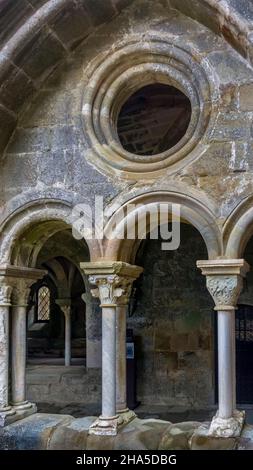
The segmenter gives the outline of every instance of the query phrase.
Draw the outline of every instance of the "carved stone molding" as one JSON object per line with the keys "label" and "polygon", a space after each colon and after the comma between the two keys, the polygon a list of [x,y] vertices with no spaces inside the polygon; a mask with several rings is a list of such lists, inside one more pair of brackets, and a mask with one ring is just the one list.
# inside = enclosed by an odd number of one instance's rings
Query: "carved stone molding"
{"label": "carved stone molding", "polygon": [[[85,72],[86,78],[84,89],[82,112],[85,136],[89,138],[90,144],[90,150],[84,155],[102,171],[109,174],[116,173],[120,178],[131,179],[138,179],[141,172],[143,178],[154,178],[162,174],[165,170],[179,168],[187,160],[191,160],[197,157],[203,149],[200,142],[206,130],[212,115],[218,111],[210,104],[217,99],[217,91],[213,85],[210,75],[210,68],[206,69],[205,62],[199,63],[194,56],[167,38],[148,37],[146,41],[140,41],[138,36],[129,43],[121,42],[100,61],[90,64]],[[117,123],[115,119],[127,98],[141,87],[152,84],[158,82],[175,86],[190,98],[192,111],[190,124],[184,136],[173,148],[153,156],[139,156],[126,151],[121,145],[117,136]]]}

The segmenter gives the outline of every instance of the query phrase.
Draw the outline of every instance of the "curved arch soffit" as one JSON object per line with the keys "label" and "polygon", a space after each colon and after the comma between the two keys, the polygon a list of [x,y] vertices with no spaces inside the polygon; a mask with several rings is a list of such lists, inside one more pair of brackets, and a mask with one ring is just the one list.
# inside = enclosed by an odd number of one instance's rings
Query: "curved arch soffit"
{"label": "curved arch soffit", "polygon": [[[38,254],[46,240],[59,231],[68,229],[72,227],[73,217],[72,211],[73,207],[68,203],[61,201],[47,200],[33,202],[33,204],[29,203],[13,213],[3,224],[0,228],[0,264],[9,264],[29,266],[35,267]],[[101,242],[94,240],[84,240],[87,244],[90,253],[90,257],[100,257],[102,251]],[[30,245],[30,250],[27,246],[24,254],[20,258],[22,243],[26,243],[25,235],[29,233]]]}

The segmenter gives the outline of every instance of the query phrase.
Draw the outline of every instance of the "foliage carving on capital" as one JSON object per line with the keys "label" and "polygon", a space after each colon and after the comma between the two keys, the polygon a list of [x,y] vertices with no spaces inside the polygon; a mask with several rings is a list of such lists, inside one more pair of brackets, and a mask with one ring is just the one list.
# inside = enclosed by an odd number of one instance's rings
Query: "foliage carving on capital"
{"label": "foliage carving on capital", "polygon": [[30,288],[33,281],[23,278],[21,278],[16,280],[13,284],[13,306],[23,306],[27,305],[30,293]]}
{"label": "foliage carving on capital", "polygon": [[12,288],[11,286],[1,282],[0,280],[0,305],[6,304],[10,304],[11,302],[11,298]]}
{"label": "foliage carving on capital", "polygon": [[212,276],[207,276],[206,284],[209,291],[215,303],[216,307],[235,307],[237,303],[240,294],[243,287],[243,278],[237,275],[225,276],[227,275],[220,276],[214,275]]}
{"label": "foliage carving on capital", "polygon": [[90,276],[89,279],[90,283],[97,285],[97,289],[91,289],[92,297],[99,297],[102,305],[114,305],[123,304],[127,303],[131,292],[131,288],[133,279],[119,276],[115,275],[102,276],[98,275],[99,276]]}

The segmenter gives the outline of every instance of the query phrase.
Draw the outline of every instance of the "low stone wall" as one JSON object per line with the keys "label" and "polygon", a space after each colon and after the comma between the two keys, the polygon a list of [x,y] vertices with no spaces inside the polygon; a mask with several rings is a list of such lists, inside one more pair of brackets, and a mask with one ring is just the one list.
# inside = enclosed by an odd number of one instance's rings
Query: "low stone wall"
{"label": "low stone wall", "polygon": [[121,429],[116,437],[106,436],[96,436],[87,434],[89,427],[95,418],[89,417],[76,419],[67,415],[58,415],[38,413],[8,426],[0,430],[0,450],[11,450],[15,449],[22,450],[136,450],[233,450],[253,450],[253,426],[245,426],[241,438],[214,438],[207,435],[210,423],[188,422],[173,424],[169,422],[153,419],[141,420],[137,418]]}
{"label": "low stone wall", "polygon": [[26,377],[27,383],[27,397],[31,402],[40,403],[47,403],[52,404],[57,403],[61,404],[76,403],[84,403],[88,404],[95,403],[101,403],[101,369],[87,369],[83,366],[74,366],[67,367],[59,365],[31,365],[27,367],[27,373]]}

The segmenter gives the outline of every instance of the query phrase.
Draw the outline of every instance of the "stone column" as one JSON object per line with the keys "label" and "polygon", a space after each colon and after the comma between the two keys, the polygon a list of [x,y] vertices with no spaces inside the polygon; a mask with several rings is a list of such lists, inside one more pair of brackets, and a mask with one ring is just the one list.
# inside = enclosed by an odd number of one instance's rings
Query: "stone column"
{"label": "stone column", "polygon": [[60,307],[64,315],[65,319],[65,366],[70,366],[71,364],[71,300],[69,299],[59,299],[55,301]]}
{"label": "stone column", "polygon": [[14,283],[13,293],[12,316],[12,333],[11,337],[12,347],[12,352],[11,356],[12,360],[12,404],[16,410],[31,408],[33,405],[26,400],[26,318],[30,288],[32,282],[25,279],[17,279]]}
{"label": "stone column", "polygon": [[101,316],[99,299],[91,296],[90,290],[88,285],[86,285],[86,292],[82,295],[82,299],[85,304],[86,340],[86,365],[87,369],[92,368],[102,368],[102,321]]}
{"label": "stone column", "polygon": [[[135,277],[131,277],[135,267],[135,274],[137,269],[140,273],[143,269],[120,262],[99,262],[95,263],[82,263],[81,266],[85,274],[89,275],[89,279],[90,283],[97,286],[97,289],[91,290],[93,295],[100,298],[102,313],[102,414],[92,425],[89,430],[90,434],[103,435],[117,435],[118,424],[124,424],[119,419],[116,410],[116,350],[117,346],[116,335],[117,311],[119,299],[126,295],[126,292],[129,287],[129,282],[126,282],[126,278],[131,279],[131,283]],[[117,342],[121,348],[122,341]],[[122,384],[118,389],[123,390]],[[122,376],[123,383],[126,379]],[[125,359],[125,349],[123,354]]]}
{"label": "stone column", "polygon": [[46,272],[37,269],[8,267],[12,275],[13,292],[12,305],[12,332],[11,336],[12,348],[12,352],[11,356],[12,360],[12,405],[16,411],[23,410],[29,410],[29,414],[36,412],[36,405],[27,401],[26,398],[26,353],[27,331],[27,311],[30,288],[34,283],[45,276]]}
{"label": "stone column", "polygon": [[142,271],[141,268],[133,266],[132,269],[132,277],[123,277],[121,284],[124,289],[124,293],[117,301],[116,331],[116,406],[118,418],[118,424],[126,424],[136,417],[135,413],[127,407],[127,384],[126,367],[127,363],[126,352],[126,333],[127,311],[132,288],[133,281],[139,276]]}
{"label": "stone column", "polygon": [[243,286],[243,279],[249,269],[248,264],[243,260],[218,259],[209,261],[198,261],[197,266],[202,270],[202,274],[206,276],[206,281],[207,287],[215,303],[215,307],[218,317],[218,381],[219,403],[218,411],[213,419],[210,427],[209,434],[218,437],[239,437],[244,423],[245,413],[236,410],[236,376],[235,372],[236,368],[235,345],[235,310],[238,299]]}
{"label": "stone column", "polygon": [[9,387],[9,311],[11,303],[11,296],[12,288],[9,284],[8,279],[0,275],[0,428],[8,424],[8,418],[15,414],[15,410],[9,405],[9,399],[8,395]]}

